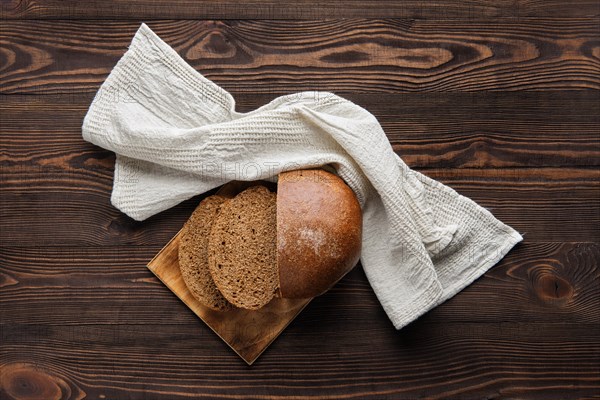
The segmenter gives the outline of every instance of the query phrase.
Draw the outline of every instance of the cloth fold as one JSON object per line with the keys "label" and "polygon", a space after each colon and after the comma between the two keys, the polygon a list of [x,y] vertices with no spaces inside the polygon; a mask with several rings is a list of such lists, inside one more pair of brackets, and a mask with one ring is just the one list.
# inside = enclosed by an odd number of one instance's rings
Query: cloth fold
{"label": "cloth fold", "polygon": [[522,238],[516,231],[494,218],[491,213],[447,186],[409,168],[393,150],[376,118],[363,108],[330,92],[302,92],[280,97],[247,114],[235,111],[235,101],[229,93],[196,71],[143,23],[125,54],[117,64],[97,93],[84,120],[82,131],[84,139],[117,154],[111,202],[119,209],[136,220],[143,220],[194,196],[233,180],[276,179],[278,173],[294,169],[325,166],[334,170],[355,192],[363,210],[363,237],[361,263],[374,291],[394,326],[399,329],[457,293],[495,264]]}

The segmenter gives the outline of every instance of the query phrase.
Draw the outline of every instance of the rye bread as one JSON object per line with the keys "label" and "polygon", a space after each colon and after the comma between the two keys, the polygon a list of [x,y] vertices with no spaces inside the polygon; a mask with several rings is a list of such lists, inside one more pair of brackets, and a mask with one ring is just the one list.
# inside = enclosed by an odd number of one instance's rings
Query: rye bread
{"label": "rye bread", "polygon": [[318,296],[329,289],[358,263],[362,242],[362,214],[360,205],[354,193],[340,177],[320,169],[290,171],[279,174],[277,194],[277,263],[279,275],[279,292],[283,298],[306,298]]}
{"label": "rye bread", "polygon": [[209,196],[200,203],[184,226],[181,234],[179,248],[179,264],[183,280],[194,297],[208,308],[219,311],[226,311],[234,307],[222,296],[217,288],[209,271],[208,262],[209,235],[211,227],[222,206],[229,199],[219,196]]}
{"label": "rye bread", "polygon": [[223,205],[212,226],[208,247],[208,263],[210,272],[218,289],[229,302],[238,307],[254,310],[262,307],[271,301],[279,287],[276,259],[276,244],[277,238],[276,225],[276,194],[271,192],[266,187],[258,185],[248,188]]}

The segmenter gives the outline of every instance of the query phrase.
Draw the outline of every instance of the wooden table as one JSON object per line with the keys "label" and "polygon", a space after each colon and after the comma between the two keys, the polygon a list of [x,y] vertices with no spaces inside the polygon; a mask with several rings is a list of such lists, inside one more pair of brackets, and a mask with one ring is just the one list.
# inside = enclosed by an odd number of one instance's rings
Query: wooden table
{"label": "wooden table", "polygon": [[[2,0],[0,15],[1,182],[0,207],[0,327],[1,399],[181,399],[193,397],[262,398],[487,398],[591,399],[600,396],[600,95],[600,7],[597,0],[549,1],[328,1],[128,1]],[[201,197],[194,198],[144,222],[134,222],[109,204],[115,155],[81,140],[81,123],[95,92],[123,53],[141,22],[145,22],[197,69],[233,94],[241,111],[251,110],[282,94],[305,90],[331,90],[366,108],[378,117],[395,149],[410,166],[457,189],[524,234],[525,239],[505,259],[468,288],[401,331],[394,330],[375,297],[360,266],[324,296],[314,300],[250,368],[148,271],[145,265],[180,228]]]}

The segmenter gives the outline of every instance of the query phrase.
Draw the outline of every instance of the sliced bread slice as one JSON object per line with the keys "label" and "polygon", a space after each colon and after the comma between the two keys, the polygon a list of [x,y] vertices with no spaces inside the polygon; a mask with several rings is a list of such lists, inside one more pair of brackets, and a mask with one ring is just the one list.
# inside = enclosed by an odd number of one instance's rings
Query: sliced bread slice
{"label": "sliced bread slice", "polygon": [[212,226],[208,247],[208,263],[210,272],[218,289],[229,302],[238,307],[255,310],[269,303],[276,293],[279,284],[278,280],[276,248],[276,194],[271,192],[266,187],[258,185],[248,188],[223,205]]}
{"label": "sliced bread slice", "polygon": [[181,235],[178,254],[180,268],[183,279],[189,290],[196,299],[209,308],[219,311],[226,311],[234,307],[224,298],[217,288],[209,271],[208,263],[209,239],[210,229],[222,206],[229,199],[219,196],[209,196],[200,203],[184,226]]}

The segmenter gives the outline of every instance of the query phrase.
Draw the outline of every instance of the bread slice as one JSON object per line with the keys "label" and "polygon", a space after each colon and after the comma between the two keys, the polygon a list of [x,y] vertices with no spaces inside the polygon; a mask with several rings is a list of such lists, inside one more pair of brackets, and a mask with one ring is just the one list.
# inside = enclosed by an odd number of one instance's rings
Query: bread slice
{"label": "bread slice", "polygon": [[208,262],[210,272],[216,285],[225,298],[237,307],[254,310],[260,308],[270,302],[278,288],[278,280],[276,248],[276,194],[271,192],[266,187],[258,185],[248,188],[223,205],[211,229],[208,250]]}
{"label": "bread slice", "polygon": [[222,206],[229,199],[219,196],[209,196],[200,203],[184,226],[181,235],[179,247],[179,264],[183,280],[194,297],[204,305],[214,310],[225,311],[233,308],[231,304],[224,298],[217,288],[209,271],[208,262],[208,251],[210,229]]}

